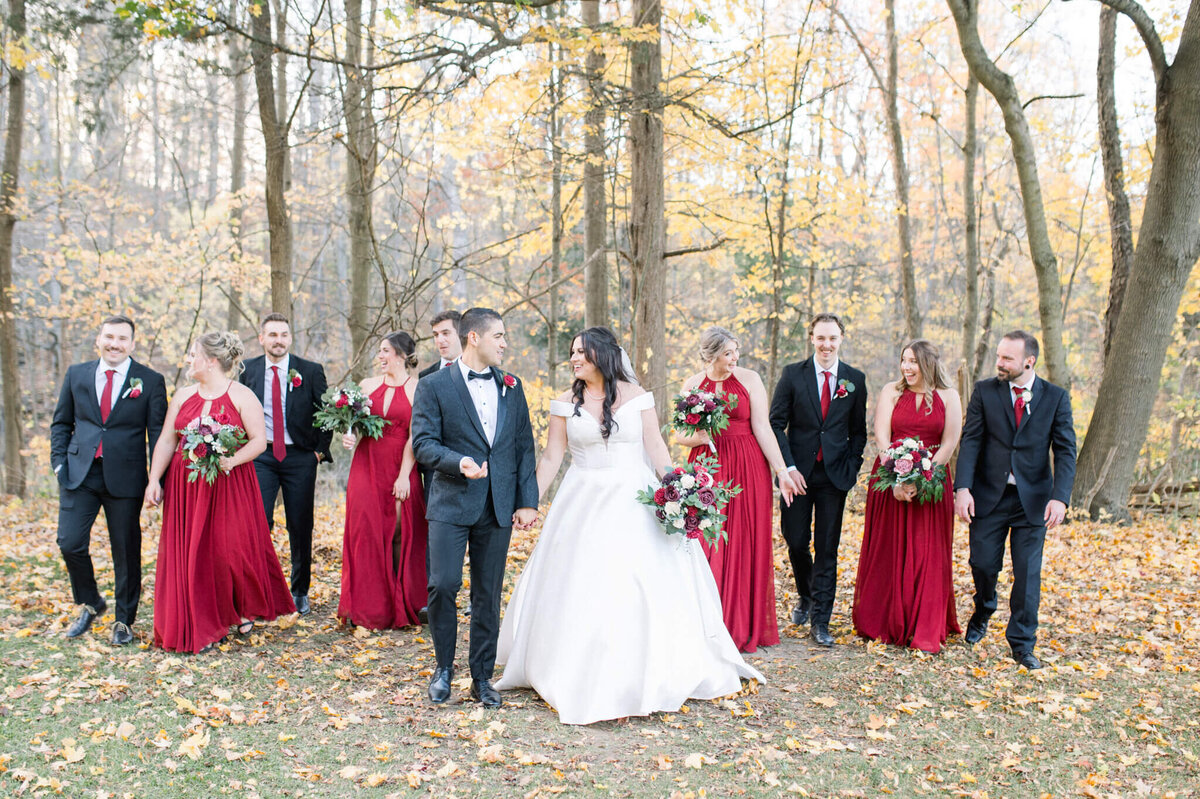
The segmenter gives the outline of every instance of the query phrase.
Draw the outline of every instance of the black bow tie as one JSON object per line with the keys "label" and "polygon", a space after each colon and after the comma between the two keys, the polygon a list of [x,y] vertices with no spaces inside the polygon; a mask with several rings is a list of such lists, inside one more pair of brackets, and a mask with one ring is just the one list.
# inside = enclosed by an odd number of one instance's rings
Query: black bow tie
{"label": "black bow tie", "polygon": [[468,379],[475,379],[488,380],[492,379],[492,375],[490,371],[486,372],[476,372],[468,369]]}

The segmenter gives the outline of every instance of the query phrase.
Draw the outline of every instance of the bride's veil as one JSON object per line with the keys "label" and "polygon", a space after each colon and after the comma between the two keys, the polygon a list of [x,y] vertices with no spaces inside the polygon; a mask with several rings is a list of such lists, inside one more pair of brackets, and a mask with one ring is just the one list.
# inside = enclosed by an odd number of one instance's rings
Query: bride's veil
{"label": "bride's veil", "polygon": [[640,386],[640,383],[636,376],[630,357],[624,347],[620,347],[621,359],[621,365],[624,372],[625,379],[632,384]]}

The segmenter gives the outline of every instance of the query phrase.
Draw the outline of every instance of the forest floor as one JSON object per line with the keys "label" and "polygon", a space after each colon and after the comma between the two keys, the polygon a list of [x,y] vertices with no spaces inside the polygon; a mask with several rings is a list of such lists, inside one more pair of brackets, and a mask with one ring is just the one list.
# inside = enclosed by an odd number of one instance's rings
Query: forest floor
{"label": "forest floor", "polygon": [[[787,620],[793,600],[782,549],[776,552],[782,644],[747,657],[769,680],[720,701],[691,701],[677,712],[580,727],[560,725],[553,711],[530,691],[505,692],[506,707],[489,713],[468,700],[465,668],[449,705],[433,707],[423,693],[433,662],[428,631],[416,628],[380,634],[338,627],[336,617],[342,510],[336,502],[319,506],[313,614],[268,624],[203,656],[179,656],[149,648],[158,518],[144,517],[146,586],[134,646],[114,650],[108,643],[111,613],[80,641],[66,641],[61,634],[75,613],[55,539],[55,501],[45,498],[0,507],[0,795],[98,797],[543,796],[821,796],[934,795],[984,797],[1089,796],[1200,796],[1200,523],[1149,516],[1128,527],[1076,522],[1048,536],[1038,653],[1048,667],[1032,674],[1013,664],[1003,640],[1004,602],[984,642],[971,650],[955,635],[936,657],[863,641],[854,637],[848,619],[861,531],[861,513],[847,515],[832,651],[817,648]],[[971,607],[965,528],[956,531],[955,586],[963,625]],[[92,547],[103,590],[112,598],[106,535],[98,526]],[[531,533],[513,542],[508,589],[537,537]]]}

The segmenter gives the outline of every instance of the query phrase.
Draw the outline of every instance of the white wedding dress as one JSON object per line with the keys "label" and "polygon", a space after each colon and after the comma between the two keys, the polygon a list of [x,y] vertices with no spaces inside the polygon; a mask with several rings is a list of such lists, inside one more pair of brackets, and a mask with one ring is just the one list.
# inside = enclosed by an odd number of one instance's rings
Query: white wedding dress
{"label": "white wedding dress", "polygon": [[538,541],[508,605],[499,634],[498,661],[506,667],[496,689],[531,687],[558,712],[560,721],[571,725],[679,709],[689,698],[710,699],[738,692],[743,677],[765,682],[763,675],[745,663],[724,627],[718,588],[698,543],[665,533],[648,507],[636,502],[637,490],[657,483],[643,452],[641,411],[654,407],[651,393],[630,399],[613,414],[617,426],[605,443],[597,420],[584,409],[575,417],[573,403],[552,401],[550,414],[565,417],[568,443],[573,460],[555,496]]}

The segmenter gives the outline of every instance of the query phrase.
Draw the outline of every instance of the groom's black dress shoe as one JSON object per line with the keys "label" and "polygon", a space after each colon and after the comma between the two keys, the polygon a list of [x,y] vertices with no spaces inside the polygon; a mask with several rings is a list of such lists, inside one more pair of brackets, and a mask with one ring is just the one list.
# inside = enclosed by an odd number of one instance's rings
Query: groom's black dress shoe
{"label": "groom's black dress shoe", "polygon": [[436,704],[444,703],[451,697],[453,669],[448,667],[435,669],[428,688],[428,695],[431,701]]}
{"label": "groom's black dress shoe", "polygon": [[307,595],[293,595],[294,604],[299,615],[303,616],[309,614],[311,611],[311,606]]}
{"label": "groom's black dress shoe", "polygon": [[799,603],[793,611],[791,618],[793,624],[798,625],[803,625],[807,623],[809,619],[811,604],[811,600],[802,597]]}
{"label": "groom's black dress shoe", "polygon": [[426,606],[419,609],[418,614],[418,618],[419,622],[423,625],[427,625],[429,623],[428,612],[428,607]]}
{"label": "groom's black dress shoe", "polygon": [[977,612],[973,613],[968,623],[964,638],[965,642],[969,645],[974,645],[981,641],[984,637],[988,624],[988,617],[982,616]]}
{"label": "groom's black dress shoe", "polygon": [[82,609],[78,617],[67,630],[65,635],[68,639],[79,637],[89,629],[96,618],[105,612],[107,604],[102,600],[96,609],[86,605],[82,606]]}
{"label": "groom's black dress shoe", "polygon": [[1013,652],[1013,660],[1020,665],[1031,671],[1043,668],[1043,664],[1032,652],[1018,653]]}
{"label": "groom's black dress shoe", "polygon": [[480,702],[484,707],[493,708],[500,707],[503,703],[501,696],[497,690],[492,687],[490,680],[472,680],[471,697],[475,700]]}
{"label": "groom's black dress shoe", "polygon": [[114,646],[124,646],[132,643],[133,639],[132,631],[128,625],[123,622],[118,621],[113,624],[111,643]]}
{"label": "groom's black dress shoe", "polygon": [[818,645],[826,647],[832,647],[835,642],[833,636],[829,633],[827,624],[817,623],[813,623],[810,633],[811,639]]}

